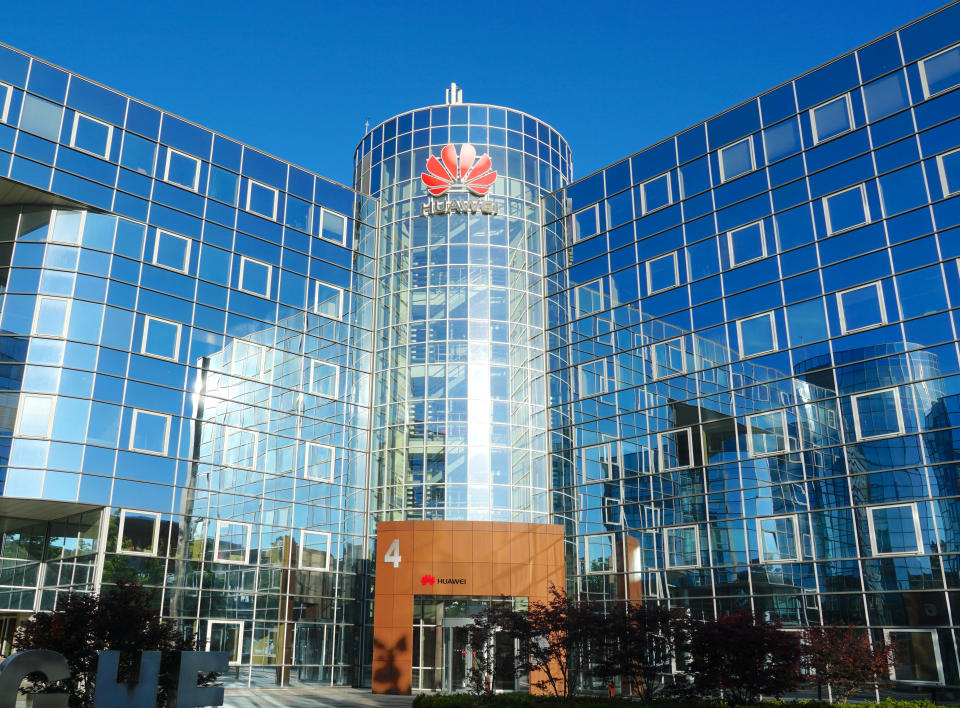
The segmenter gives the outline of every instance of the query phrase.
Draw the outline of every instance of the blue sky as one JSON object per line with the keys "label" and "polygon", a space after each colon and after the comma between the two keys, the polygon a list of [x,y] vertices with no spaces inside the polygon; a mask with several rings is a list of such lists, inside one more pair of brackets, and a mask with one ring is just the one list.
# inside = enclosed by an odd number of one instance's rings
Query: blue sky
{"label": "blue sky", "polygon": [[925,0],[810,0],[806,2],[642,2],[554,0],[550,2],[337,2],[297,0],[270,4],[261,0],[135,2],[129,0],[49,1],[7,3],[0,32],[1,41],[336,180],[350,184],[353,152],[368,118],[372,124],[411,108],[443,102],[445,87],[455,80],[463,89],[464,100],[505,105],[532,113],[559,130],[572,146],[575,176],[581,177],[931,11],[944,3]]}

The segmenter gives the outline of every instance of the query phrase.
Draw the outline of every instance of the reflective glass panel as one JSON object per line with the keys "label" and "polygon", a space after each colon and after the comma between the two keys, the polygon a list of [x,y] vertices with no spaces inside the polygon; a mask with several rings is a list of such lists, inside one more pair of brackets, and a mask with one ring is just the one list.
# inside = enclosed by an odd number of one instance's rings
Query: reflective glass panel
{"label": "reflective glass panel", "polygon": [[844,292],[838,294],[843,332],[851,332],[885,323],[885,316],[879,283],[871,283],[871,284]]}
{"label": "reflective glass panel", "polygon": [[771,351],[777,349],[776,335],[773,321],[772,313],[767,313],[739,321],[740,344],[741,356],[747,356]]}
{"label": "reflective glass panel", "polygon": [[300,568],[325,570],[329,569],[330,543],[330,533],[308,531],[304,530],[301,535]]}
{"label": "reflective glass panel", "polygon": [[148,354],[170,359],[175,359],[177,355],[177,348],[179,336],[179,324],[168,321],[150,317],[145,317],[142,346],[142,352]]}
{"label": "reflective glass panel", "polygon": [[855,396],[854,400],[858,435],[858,439],[867,439],[898,434],[903,432],[898,395],[895,389]]}
{"label": "reflective glass panel", "polygon": [[869,220],[865,196],[862,185],[825,197],[823,200],[826,216],[828,233],[833,234],[865,223]]}
{"label": "reflective glass panel", "polygon": [[766,249],[762,222],[757,222],[728,233],[728,243],[731,265],[739,265],[766,256]]}
{"label": "reflective glass panel", "polygon": [[849,131],[852,127],[852,119],[850,111],[849,95],[845,94],[822,105],[811,109],[811,120],[814,132],[815,142],[820,142]]}
{"label": "reflective glass panel", "polygon": [[948,50],[927,59],[921,62],[925,93],[928,96],[934,95],[960,84],[960,46],[956,46]]}
{"label": "reflective glass panel", "polygon": [[722,180],[725,181],[750,171],[754,170],[752,143],[750,138],[746,138],[738,142],[719,150],[719,157]]}
{"label": "reflective glass panel", "polygon": [[876,554],[916,553],[919,549],[919,545],[914,504],[885,507],[871,508],[872,530]]}
{"label": "reflective glass panel", "polygon": [[131,449],[162,454],[166,453],[169,417],[164,415],[141,410],[134,411],[130,444]]}
{"label": "reflective glass panel", "polygon": [[199,177],[200,161],[196,158],[184,154],[168,148],[167,161],[164,176],[165,181],[196,191]]}
{"label": "reflective glass panel", "polygon": [[110,142],[112,134],[112,127],[107,124],[76,112],[71,145],[80,149],[102,157],[107,157],[109,153]]}
{"label": "reflective glass panel", "polygon": [[245,291],[265,297],[269,295],[271,274],[271,265],[245,257],[241,257],[240,288]]}
{"label": "reflective glass panel", "polygon": [[798,558],[795,519],[791,517],[781,517],[777,518],[759,519],[759,530],[762,546],[763,559],[768,562],[795,560]]}
{"label": "reflective glass panel", "polygon": [[124,510],[123,515],[123,522],[120,537],[119,552],[146,554],[156,554],[156,534],[159,523],[158,517],[154,514]]}

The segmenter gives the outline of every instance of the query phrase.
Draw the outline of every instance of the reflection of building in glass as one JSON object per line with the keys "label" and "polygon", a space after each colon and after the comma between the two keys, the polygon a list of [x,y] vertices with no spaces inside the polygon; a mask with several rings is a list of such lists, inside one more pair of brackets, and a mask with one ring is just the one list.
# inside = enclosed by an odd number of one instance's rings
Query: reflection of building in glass
{"label": "reflection of building in glass", "polygon": [[[0,654],[23,616],[52,607],[62,590],[91,590],[130,576],[157,589],[164,614],[232,655],[231,685],[364,685],[380,691],[461,687],[464,612],[504,593],[522,605],[553,573],[581,598],[667,602],[702,618],[749,608],[789,625],[852,622],[905,648],[894,678],[907,683],[960,685],[956,589],[960,583],[958,340],[960,185],[960,5],[952,5],[575,182],[569,146],[555,129],[523,112],[467,103],[453,85],[445,103],[400,114],[372,128],[356,148],[352,190],[4,46],[0,55]],[[536,562],[542,536],[553,534],[549,564]],[[500,666],[516,648],[492,642]]]}

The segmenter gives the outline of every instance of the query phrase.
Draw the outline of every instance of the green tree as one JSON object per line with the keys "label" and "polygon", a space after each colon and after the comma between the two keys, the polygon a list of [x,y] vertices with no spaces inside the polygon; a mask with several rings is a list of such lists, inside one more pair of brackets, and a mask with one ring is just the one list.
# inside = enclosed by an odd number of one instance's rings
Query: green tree
{"label": "green tree", "polygon": [[779,624],[766,621],[762,616],[743,612],[700,623],[694,623],[689,646],[690,658],[688,665],[693,690],[703,697],[720,696],[731,705],[756,703],[762,695],[778,697],[798,684],[801,653],[799,636],[782,631]]}
{"label": "green tree", "polygon": [[[101,594],[68,593],[59,595],[54,612],[39,612],[20,626],[12,642],[16,651],[31,649],[52,649],[64,655],[70,667],[71,678],[58,682],[38,681],[23,692],[36,693],[62,691],[69,694],[69,708],[92,708],[94,695],[98,650],[115,650],[121,652],[119,680],[132,680],[139,668],[140,652],[154,650],[162,651],[157,703],[160,708],[166,705],[168,693],[176,686],[181,651],[197,649],[197,641],[193,632],[185,633],[175,624],[161,619],[159,610],[155,608],[156,591],[128,581],[118,581],[116,585],[104,589]],[[211,674],[204,678],[205,686],[215,682],[216,674]]]}
{"label": "green tree", "polygon": [[872,642],[866,629],[850,626],[816,626],[807,628],[803,634],[803,656],[802,665],[806,672],[805,680],[818,686],[818,693],[822,695],[822,687],[829,685],[842,704],[846,704],[852,694],[875,684],[889,683],[889,674],[896,658],[896,646],[881,639]]}

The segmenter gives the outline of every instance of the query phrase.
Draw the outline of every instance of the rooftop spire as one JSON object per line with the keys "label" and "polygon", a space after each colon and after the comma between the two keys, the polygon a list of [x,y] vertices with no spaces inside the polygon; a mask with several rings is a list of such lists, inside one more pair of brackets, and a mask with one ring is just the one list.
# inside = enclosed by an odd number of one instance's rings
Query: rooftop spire
{"label": "rooftop spire", "polygon": [[462,104],[462,89],[458,88],[455,82],[451,82],[450,87],[445,92],[447,105],[453,105]]}

